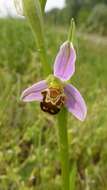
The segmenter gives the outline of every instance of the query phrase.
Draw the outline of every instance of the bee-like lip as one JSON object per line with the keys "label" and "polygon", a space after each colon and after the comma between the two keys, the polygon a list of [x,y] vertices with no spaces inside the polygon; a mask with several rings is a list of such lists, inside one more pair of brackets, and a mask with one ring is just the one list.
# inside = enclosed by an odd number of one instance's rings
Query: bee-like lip
{"label": "bee-like lip", "polygon": [[40,105],[40,106],[42,110],[43,111],[48,113],[54,115],[58,113],[59,113],[60,110],[61,109],[56,106],[54,106],[50,103],[41,102]]}
{"label": "bee-like lip", "polygon": [[47,112],[51,114],[57,114],[60,110],[61,108],[64,104],[65,100],[65,96],[62,90],[63,89],[54,88],[50,87],[52,88],[48,88],[43,91],[42,90],[43,100],[40,104],[41,109],[45,112]]}

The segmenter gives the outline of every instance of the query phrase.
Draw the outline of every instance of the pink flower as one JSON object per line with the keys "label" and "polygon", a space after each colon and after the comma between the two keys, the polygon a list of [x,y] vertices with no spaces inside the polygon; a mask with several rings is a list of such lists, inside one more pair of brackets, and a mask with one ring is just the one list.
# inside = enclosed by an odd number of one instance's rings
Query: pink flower
{"label": "pink flower", "polygon": [[65,81],[69,80],[72,76],[74,74],[75,70],[76,53],[72,43],[68,42],[63,43],[59,51],[55,60],[54,67],[54,75],[50,75],[46,80],[43,80],[35,84],[28,88],[22,93],[21,98],[24,102],[36,101],[40,101],[40,105],[42,110],[51,114],[55,114],[59,112],[62,107],[65,106],[68,110],[70,112],[77,118],[82,121],[86,118],[87,110],[87,108],[84,100],[80,93],[74,86],[70,84],[66,84]]}

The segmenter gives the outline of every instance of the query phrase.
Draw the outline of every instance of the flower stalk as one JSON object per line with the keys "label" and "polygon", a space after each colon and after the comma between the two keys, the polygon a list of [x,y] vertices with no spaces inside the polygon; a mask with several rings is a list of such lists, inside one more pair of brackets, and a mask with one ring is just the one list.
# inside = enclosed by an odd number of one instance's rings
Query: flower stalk
{"label": "flower stalk", "polygon": [[42,14],[41,5],[39,1],[40,0],[23,0],[23,5],[24,13],[26,17],[28,20],[33,32],[36,44],[40,59],[42,63],[43,67],[42,66],[43,70],[43,73],[46,77],[49,73],[49,69],[50,71],[47,58],[48,57],[46,51],[45,41],[44,34],[43,19]]}
{"label": "flower stalk", "polygon": [[47,0],[40,0],[41,7],[43,14],[44,12],[44,11],[46,3]]}
{"label": "flower stalk", "polygon": [[68,181],[70,181],[69,177],[70,179],[69,172],[70,174],[69,167],[69,158],[68,143],[67,125],[67,112],[66,108],[63,108],[59,114],[58,117],[58,132],[59,140],[60,156],[61,166],[62,182],[62,190],[69,190],[70,182]]}

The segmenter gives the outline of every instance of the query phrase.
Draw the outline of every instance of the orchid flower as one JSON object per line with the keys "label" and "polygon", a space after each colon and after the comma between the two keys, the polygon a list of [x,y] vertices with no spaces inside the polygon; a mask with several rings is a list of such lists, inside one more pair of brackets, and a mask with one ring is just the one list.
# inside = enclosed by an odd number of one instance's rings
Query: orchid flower
{"label": "orchid flower", "polygon": [[42,110],[51,114],[57,114],[64,105],[68,110],[70,112],[78,119],[82,121],[85,119],[87,112],[87,108],[84,100],[79,91],[72,85],[66,82],[67,81],[72,77],[75,71],[75,69],[76,53],[72,43],[68,41],[67,41],[62,44],[58,53],[55,60],[54,66],[54,70],[53,75],[49,75],[47,79],[36,83],[22,92],[21,99],[25,102],[38,101],[40,102],[40,106]]}

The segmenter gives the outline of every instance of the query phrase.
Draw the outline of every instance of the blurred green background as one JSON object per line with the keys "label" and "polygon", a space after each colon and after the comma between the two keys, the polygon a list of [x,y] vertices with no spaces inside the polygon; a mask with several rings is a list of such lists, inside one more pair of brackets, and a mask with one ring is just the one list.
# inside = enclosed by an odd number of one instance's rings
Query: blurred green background
{"label": "blurred green background", "polygon": [[[25,19],[8,18],[0,19],[0,190],[60,190],[60,173],[61,175],[59,152],[57,141],[57,127],[55,117],[49,115],[41,112],[39,105],[40,104],[35,102],[26,104],[20,101],[20,95],[23,89],[42,79],[41,68],[41,64],[37,53],[33,36],[28,24]],[[107,35],[107,0],[66,0],[66,6],[61,10],[55,9],[49,12],[45,16],[45,22],[46,42],[49,62],[52,68],[58,49],[62,42],[66,40],[67,33],[69,26],[69,21],[72,16],[76,19],[77,29],[76,45],[77,53],[76,72],[70,81],[80,90],[86,101],[88,109],[88,113],[86,121],[82,123],[78,121],[69,113],[69,121],[68,130],[70,150],[70,164],[72,167],[72,162],[76,159],[78,169],[76,186],[76,190],[107,190],[107,115]]]}

